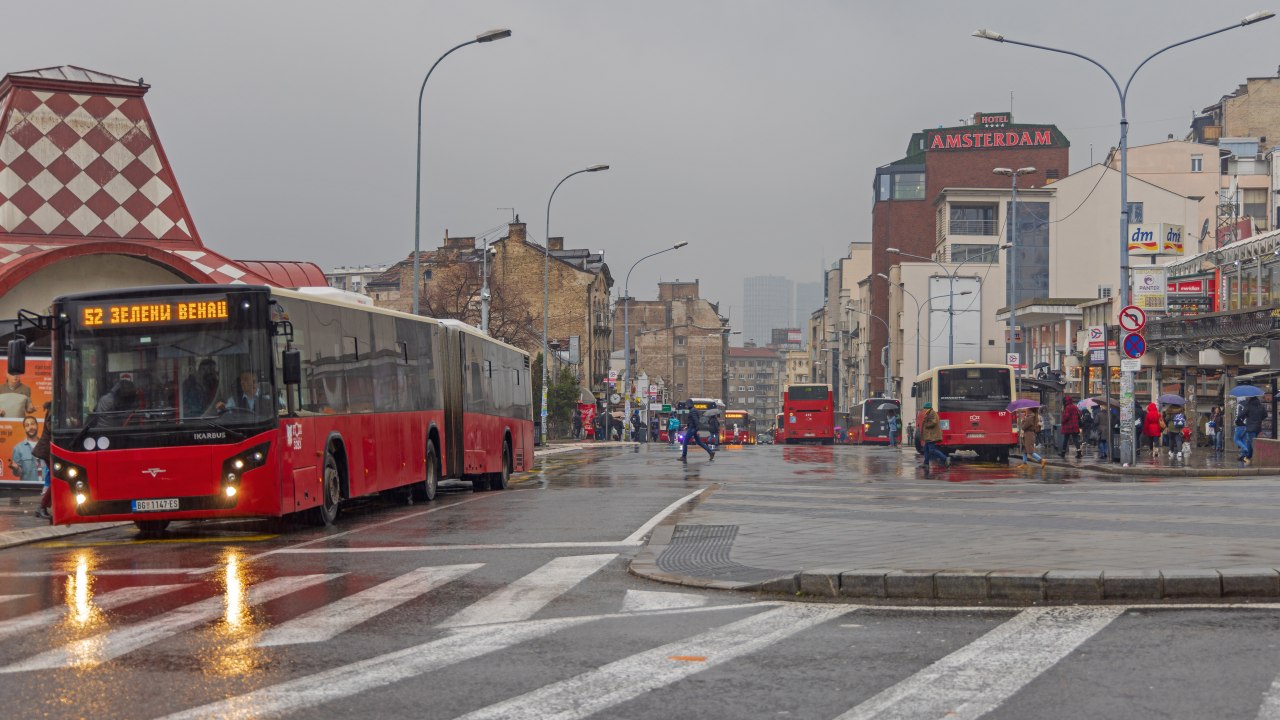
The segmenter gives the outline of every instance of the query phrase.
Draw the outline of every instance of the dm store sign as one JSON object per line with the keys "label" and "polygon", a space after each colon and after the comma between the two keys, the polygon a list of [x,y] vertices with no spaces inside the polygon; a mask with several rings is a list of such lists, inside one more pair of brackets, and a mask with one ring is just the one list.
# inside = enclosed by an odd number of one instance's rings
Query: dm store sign
{"label": "dm store sign", "polygon": [[1141,224],[1130,225],[1130,233],[1128,243],[1129,255],[1182,255],[1184,251],[1184,230],[1182,225],[1162,224],[1153,225]]}

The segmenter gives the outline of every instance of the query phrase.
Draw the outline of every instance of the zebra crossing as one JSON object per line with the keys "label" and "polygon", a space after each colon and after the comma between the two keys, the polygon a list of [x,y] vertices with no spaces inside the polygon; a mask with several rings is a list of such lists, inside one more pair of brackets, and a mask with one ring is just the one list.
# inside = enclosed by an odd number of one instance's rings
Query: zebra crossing
{"label": "zebra crossing", "polygon": [[[242,683],[160,716],[170,719],[220,717],[285,717],[353,699],[367,693],[541,643],[553,642],[559,647],[592,628],[620,632],[629,642],[591,651],[602,659],[589,669],[577,667],[534,689],[518,687],[496,701],[484,700],[456,715],[469,720],[609,717],[619,707],[719,672],[755,672],[751,661],[807,643],[859,644],[866,619],[897,613],[905,616],[903,638],[911,637],[912,622],[962,615],[977,628],[956,647],[904,668],[893,681],[863,693],[832,687],[843,707],[826,715],[844,720],[943,718],[959,720],[989,716],[1131,612],[1150,612],[1126,606],[940,609],[880,607],[747,599],[675,589],[653,590],[607,584],[612,610],[594,614],[547,616],[548,606],[585,583],[600,582],[600,573],[621,558],[615,553],[560,556],[513,571],[502,586],[447,613],[428,628],[416,628],[402,648],[352,659],[344,658],[319,671],[300,671],[247,690]],[[324,572],[257,579],[237,568],[227,568],[220,593],[193,570],[186,578],[139,575],[144,582],[88,594],[84,575],[67,577],[65,604],[16,613],[11,609],[31,599],[29,592],[0,595],[0,694],[43,673],[67,670],[80,674],[106,671],[106,665],[144,654],[151,647],[282,600],[293,613],[235,640],[281,659],[300,648],[338,641],[361,632],[362,625],[412,602],[430,603],[444,589],[472,578],[486,562],[420,566],[340,596],[330,591],[347,572]],[[107,620],[59,646],[15,658],[13,647],[23,648],[76,614],[97,614]],[[1280,718],[1280,677],[1256,697],[1256,718]],[[1249,605],[1250,610],[1280,619],[1280,605]],[[1167,607],[1171,611],[1222,610],[1223,605]],[[317,589],[323,601],[301,602]],[[638,621],[654,631],[635,631]],[[838,652],[826,662],[841,662]]]}

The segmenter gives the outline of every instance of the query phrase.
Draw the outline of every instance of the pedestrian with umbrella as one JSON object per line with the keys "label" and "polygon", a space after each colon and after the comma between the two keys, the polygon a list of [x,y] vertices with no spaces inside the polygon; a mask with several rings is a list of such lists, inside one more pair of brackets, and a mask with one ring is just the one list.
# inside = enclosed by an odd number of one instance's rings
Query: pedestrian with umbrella
{"label": "pedestrian with umbrella", "polygon": [[937,447],[937,443],[941,442],[943,438],[941,427],[941,421],[937,411],[933,409],[931,402],[926,402],[923,406],[924,413],[921,422],[920,430],[924,456],[922,467],[926,476],[930,474],[930,463],[935,456],[941,466],[946,467],[950,465],[950,458]]}
{"label": "pedestrian with umbrella", "polygon": [[1037,411],[1040,405],[1037,401],[1026,399],[1012,401],[1007,408],[1010,412],[1016,412],[1019,419],[1020,443],[1023,456],[1023,461],[1019,468],[1027,468],[1030,461],[1035,460],[1043,468],[1048,462],[1035,450],[1036,444],[1036,436],[1041,430],[1040,416]]}

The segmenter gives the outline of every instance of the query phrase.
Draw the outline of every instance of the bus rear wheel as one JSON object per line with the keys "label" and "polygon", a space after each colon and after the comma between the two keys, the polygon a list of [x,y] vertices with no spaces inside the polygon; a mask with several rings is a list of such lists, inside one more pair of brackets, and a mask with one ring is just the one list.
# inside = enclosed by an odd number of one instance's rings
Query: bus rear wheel
{"label": "bus rear wheel", "polygon": [[510,483],[511,468],[510,451],[510,441],[504,440],[502,448],[501,466],[501,470],[497,473],[492,474],[489,478],[489,490],[504,490],[508,488]]}
{"label": "bus rear wheel", "polygon": [[439,476],[438,465],[433,444],[428,443],[426,452],[425,465],[425,479],[412,487],[412,498],[417,501],[431,501],[435,499],[438,489]]}
{"label": "bus rear wheel", "polygon": [[171,521],[165,520],[139,520],[133,522],[139,531],[140,536],[145,538],[154,537],[161,535],[169,525]]}
{"label": "bus rear wheel", "polygon": [[330,451],[325,456],[322,480],[322,495],[321,504],[309,511],[309,519],[312,524],[319,526],[331,526],[337,518],[340,499],[340,476],[337,463]]}

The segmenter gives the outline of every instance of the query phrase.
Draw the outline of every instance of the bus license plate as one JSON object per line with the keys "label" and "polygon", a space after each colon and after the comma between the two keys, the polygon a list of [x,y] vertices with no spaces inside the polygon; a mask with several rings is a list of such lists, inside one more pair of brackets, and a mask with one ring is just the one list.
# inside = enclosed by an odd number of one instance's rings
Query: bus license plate
{"label": "bus license plate", "polygon": [[135,512],[150,512],[172,510],[179,510],[179,502],[177,498],[170,498],[168,499],[152,499],[136,500],[132,502],[132,510]]}
{"label": "bus license plate", "polygon": [[986,433],[971,433],[973,432],[965,434],[967,438],[984,438]]}

